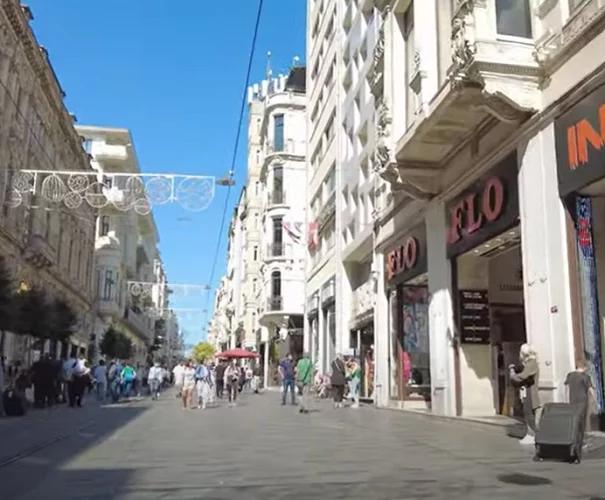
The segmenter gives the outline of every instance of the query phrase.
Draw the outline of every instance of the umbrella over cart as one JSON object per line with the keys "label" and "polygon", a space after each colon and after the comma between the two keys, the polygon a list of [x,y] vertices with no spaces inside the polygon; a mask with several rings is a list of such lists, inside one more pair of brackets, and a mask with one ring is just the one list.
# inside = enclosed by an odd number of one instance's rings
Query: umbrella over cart
{"label": "umbrella over cart", "polygon": [[234,348],[217,354],[216,357],[220,359],[255,359],[259,358],[259,355],[253,352],[244,349],[238,348]]}

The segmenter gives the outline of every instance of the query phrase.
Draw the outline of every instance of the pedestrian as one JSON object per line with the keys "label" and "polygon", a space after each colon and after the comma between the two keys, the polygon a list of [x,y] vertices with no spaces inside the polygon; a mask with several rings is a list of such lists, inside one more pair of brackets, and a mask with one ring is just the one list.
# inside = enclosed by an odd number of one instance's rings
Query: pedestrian
{"label": "pedestrian", "polygon": [[300,406],[299,413],[309,413],[310,399],[310,389],[313,383],[313,366],[309,358],[307,353],[303,353],[303,356],[298,361],[296,367],[297,388],[300,396]]}
{"label": "pedestrian", "polygon": [[128,360],[123,368],[120,377],[121,383],[123,387],[123,393],[127,398],[131,397],[136,379],[137,373],[132,365]]}
{"label": "pedestrian", "polygon": [[224,380],[225,380],[224,376],[227,366],[223,360],[219,360],[218,365],[215,372],[216,384],[216,394],[217,398],[222,398],[224,390],[225,385]]}
{"label": "pedestrian", "polygon": [[253,372],[252,387],[255,394],[258,394],[260,390],[261,384],[262,370],[262,366],[257,362],[253,370]]}
{"label": "pedestrian", "polygon": [[236,404],[238,391],[239,391],[240,370],[237,365],[237,361],[234,359],[231,364],[226,367],[224,374],[224,379],[226,383],[228,392],[229,402],[229,406],[235,406]]}
{"label": "pedestrian", "polygon": [[351,408],[359,408],[359,404],[361,377],[361,368],[357,360],[353,358],[349,362],[347,367],[348,369],[348,377],[349,397],[352,401]]}
{"label": "pedestrian", "polygon": [[569,373],[566,378],[565,383],[567,395],[567,401],[576,407],[580,420],[580,427],[578,431],[578,441],[580,444],[576,450],[576,458],[581,460],[581,454],[583,446],[585,432],[590,402],[595,400],[595,393],[591,378],[587,372],[588,368],[586,361],[582,360],[577,363],[576,370]]}
{"label": "pedestrian", "polygon": [[250,390],[252,385],[253,371],[250,365],[248,363],[245,368],[245,388],[249,390],[249,388]]}
{"label": "pedestrian", "polygon": [[282,391],[281,404],[285,406],[288,391],[290,391],[292,405],[296,405],[295,384],[295,366],[292,354],[289,353],[284,360],[279,363],[278,372],[281,378],[283,390]]}
{"label": "pedestrian", "polygon": [[523,344],[520,349],[520,360],[522,364],[522,369],[518,372],[514,365],[509,366],[509,375],[511,383],[519,389],[519,393],[522,403],[526,429],[526,435],[520,440],[520,444],[527,444],[531,445],[535,443],[535,434],[538,426],[541,413],[541,405],[539,393],[539,364],[536,352],[533,347],[528,344]]}
{"label": "pedestrian", "polygon": [[174,384],[177,391],[177,398],[180,398],[182,396],[182,392],[183,380],[185,367],[185,363],[186,362],[182,361],[173,368]]}
{"label": "pedestrian", "polygon": [[160,389],[162,382],[163,371],[161,367],[159,362],[155,362],[153,366],[149,370],[147,379],[150,393],[152,400],[157,400],[160,395]]}
{"label": "pedestrian", "polygon": [[107,371],[105,362],[102,358],[99,362],[98,366],[94,368],[93,373],[93,378],[95,382],[96,390],[96,397],[99,402],[104,402],[106,397],[107,389]]}
{"label": "pedestrian", "polygon": [[70,385],[69,398],[69,406],[72,407],[76,406],[81,408],[82,404],[82,399],[85,391],[90,382],[90,369],[87,365],[85,350],[81,349],[78,358],[73,367],[73,372],[72,381]]}
{"label": "pedestrian", "polygon": [[346,378],[346,366],[342,354],[338,353],[332,362],[331,367],[332,368],[331,383],[335,408],[342,408],[343,404],[344,390],[347,381]]}
{"label": "pedestrian", "polygon": [[183,407],[184,410],[191,408],[192,398],[196,383],[195,376],[195,369],[192,361],[188,361],[184,367],[183,371],[182,380],[182,384],[181,395]]}
{"label": "pedestrian", "polygon": [[210,403],[213,389],[210,370],[207,365],[207,361],[203,360],[196,368],[196,385],[198,404],[198,409],[205,409],[208,403]]}

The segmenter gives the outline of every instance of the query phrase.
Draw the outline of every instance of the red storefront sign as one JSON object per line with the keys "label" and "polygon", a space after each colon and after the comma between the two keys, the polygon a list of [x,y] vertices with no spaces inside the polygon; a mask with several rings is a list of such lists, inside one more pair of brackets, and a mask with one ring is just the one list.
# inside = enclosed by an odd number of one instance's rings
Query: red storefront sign
{"label": "red storefront sign", "polygon": [[417,239],[413,237],[409,237],[404,244],[397,247],[388,254],[386,260],[386,265],[387,269],[386,276],[387,280],[391,280],[394,276],[414,268],[418,261],[419,244]]}
{"label": "red storefront sign", "polygon": [[506,202],[505,195],[506,193],[503,181],[498,177],[490,177],[483,185],[482,189],[470,193],[453,205],[449,210],[450,224],[448,234],[448,243],[452,245],[471,235],[481,229],[488,224],[496,221],[504,212]]}

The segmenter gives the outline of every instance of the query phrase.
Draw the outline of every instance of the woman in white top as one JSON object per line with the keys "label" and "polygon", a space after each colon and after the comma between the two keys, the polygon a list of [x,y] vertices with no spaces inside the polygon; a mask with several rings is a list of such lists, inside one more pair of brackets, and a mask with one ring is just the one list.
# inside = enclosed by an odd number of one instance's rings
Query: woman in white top
{"label": "woman in white top", "polygon": [[195,378],[195,367],[194,369],[193,364],[190,360],[185,366],[183,370],[182,381],[183,381],[182,390],[182,397],[183,409],[187,409],[191,408],[191,403],[196,381]]}

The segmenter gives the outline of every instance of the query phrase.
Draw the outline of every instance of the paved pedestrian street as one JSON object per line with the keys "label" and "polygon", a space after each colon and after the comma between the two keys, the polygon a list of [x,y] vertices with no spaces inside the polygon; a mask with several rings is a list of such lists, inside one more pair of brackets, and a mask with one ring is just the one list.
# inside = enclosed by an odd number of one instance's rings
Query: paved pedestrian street
{"label": "paved pedestrian street", "polygon": [[278,393],[245,396],[236,409],[223,406],[206,410],[183,411],[172,394],[165,394],[158,403],[146,400],[101,407],[91,404],[81,410],[57,409],[32,413],[23,419],[0,420],[0,496],[1,500],[78,499],[178,500],[197,499],[327,499],[373,500],[392,499],[592,499],[605,498],[605,461],[596,447],[581,465],[532,462],[531,451],[523,448],[498,427],[370,408],[333,410],[327,401],[318,403],[316,412],[301,416],[293,406],[279,406]]}

